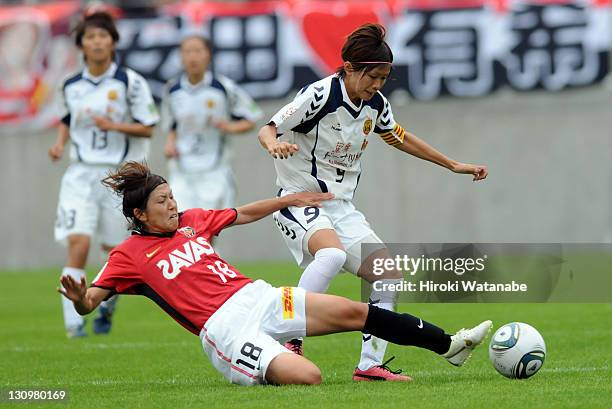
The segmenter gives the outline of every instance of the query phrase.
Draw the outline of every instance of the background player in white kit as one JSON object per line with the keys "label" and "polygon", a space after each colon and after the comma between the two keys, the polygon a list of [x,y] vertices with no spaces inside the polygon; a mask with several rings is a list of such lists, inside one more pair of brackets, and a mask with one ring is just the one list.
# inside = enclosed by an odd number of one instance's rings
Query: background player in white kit
{"label": "background player in white kit", "polygon": [[[54,161],[61,159],[66,143],[70,140],[70,155],[71,163],[62,178],[55,229],[55,240],[68,245],[68,258],[62,274],[71,276],[78,280],[83,276],[92,236],[97,233],[103,250],[108,252],[127,236],[127,225],[120,208],[122,203],[99,183],[104,176],[127,159],[140,160],[145,159],[148,141],[158,120],[158,114],[148,86],[144,78],[132,70],[120,68],[113,62],[115,46],[120,38],[111,15],[99,12],[85,17],[74,30],[76,44],[83,53],[85,68],[80,72],[67,78],[62,85],[62,93],[64,100],[56,143],[49,150],[49,156]],[[86,336],[83,318],[76,312],[71,302],[62,297],[65,325],[68,337]],[[99,315],[94,321],[94,333],[107,333],[111,327],[111,318],[116,298],[99,306]]]}
{"label": "background player in white kit", "polygon": [[[472,174],[475,181],[487,178],[487,167],[460,163],[448,158],[402,128],[395,120],[389,103],[380,91],[390,73],[393,54],[384,40],[385,32],[382,26],[375,24],[365,24],[354,31],[347,39],[342,50],[343,65],[337,73],[312,84],[301,90],[293,101],[281,109],[259,133],[261,145],[275,158],[284,160],[275,161],[280,196],[301,191],[334,193],[336,199],[322,203],[322,208],[307,207],[303,209],[291,207],[275,212],[274,218],[298,264],[305,268],[298,286],[312,292],[325,292],[334,277],[342,268],[370,282],[383,278],[392,281],[401,280],[401,272],[392,272],[382,277],[373,275],[369,261],[375,257],[385,257],[388,252],[363,215],[351,202],[361,174],[360,158],[368,144],[368,138],[377,133],[388,144],[402,151],[445,167],[456,173]],[[383,361],[387,343],[364,333],[360,361],[353,375],[353,380],[378,380],[409,381],[409,377],[390,371]],[[372,290],[369,300],[384,309],[394,310],[395,294]],[[361,243],[377,243],[381,246],[371,254],[363,255],[365,261],[362,266]],[[302,340],[296,339],[285,345],[297,353],[302,354]]]}
{"label": "background player in white kit", "polygon": [[226,139],[226,135],[246,132],[254,128],[256,122],[263,114],[250,96],[229,79],[222,76],[214,76],[208,70],[211,59],[211,49],[207,39],[197,34],[185,38],[181,44],[181,58],[185,74],[168,83],[162,106],[163,122],[170,127],[164,151],[169,160],[169,180],[173,187],[174,194],[183,209],[196,208],[205,208],[210,209],[230,207],[234,205],[235,192],[233,175],[230,167]]}

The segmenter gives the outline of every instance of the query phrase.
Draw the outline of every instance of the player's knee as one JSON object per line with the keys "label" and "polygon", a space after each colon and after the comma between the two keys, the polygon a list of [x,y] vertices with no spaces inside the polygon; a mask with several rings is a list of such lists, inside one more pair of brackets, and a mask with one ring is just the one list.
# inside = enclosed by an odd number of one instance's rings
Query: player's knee
{"label": "player's knee", "polygon": [[300,369],[295,383],[305,385],[319,385],[322,381],[322,377],[320,369],[310,361],[308,365],[303,365]]}
{"label": "player's knee", "polygon": [[290,353],[284,353],[275,357],[271,362],[266,373],[266,379],[268,383],[279,385],[317,385],[321,383],[321,371],[315,364],[303,357]]}
{"label": "player's knee", "polygon": [[368,309],[367,304],[361,303],[346,299],[337,305],[338,314],[346,330],[357,330],[362,328],[367,317]]}
{"label": "player's knee", "polygon": [[342,268],[346,260],[347,255],[345,251],[334,247],[330,247],[328,248],[323,248],[319,250],[315,253],[315,259],[324,262],[327,267],[326,272],[327,275],[336,275]]}
{"label": "player's knee", "polygon": [[322,383],[322,377],[320,369],[314,365],[312,365],[312,368],[308,370],[306,374],[305,375],[304,384],[309,385],[318,385]]}

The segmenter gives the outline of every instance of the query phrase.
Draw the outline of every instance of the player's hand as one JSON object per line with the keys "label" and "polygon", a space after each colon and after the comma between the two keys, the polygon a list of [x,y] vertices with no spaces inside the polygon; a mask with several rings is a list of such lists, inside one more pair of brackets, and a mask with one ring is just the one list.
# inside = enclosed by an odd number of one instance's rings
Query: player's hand
{"label": "player's hand", "polygon": [[476,165],[459,163],[452,169],[454,173],[467,174],[473,174],[473,181],[484,180],[488,175],[488,170],[487,166],[481,165]]}
{"label": "player's hand", "polygon": [[283,197],[288,199],[290,203],[289,206],[304,207],[321,207],[321,202],[335,198],[332,193],[305,192],[300,192],[289,195]]}
{"label": "player's hand", "polygon": [[287,142],[281,141],[275,140],[277,141],[272,142],[265,147],[268,153],[276,159],[284,159],[288,158],[294,155],[292,154],[296,152],[300,149],[297,144],[292,144]]}
{"label": "player's hand", "polygon": [[60,282],[63,287],[56,290],[67,298],[74,302],[80,302],[84,300],[87,292],[87,287],[86,280],[84,276],[82,276],[79,282],[75,281],[71,276],[65,275],[60,276]]}
{"label": "player's hand", "polygon": [[109,130],[113,130],[115,125],[113,121],[108,118],[104,116],[93,116],[93,120],[94,120],[96,126],[101,130],[107,131]]}
{"label": "player's hand", "polygon": [[179,156],[178,150],[176,145],[177,144],[171,141],[169,141],[165,144],[164,149],[164,155],[168,158],[174,158]]}
{"label": "player's hand", "polygon": [[49,156],[53,163],[54,162],[58,161],[62,158],[64,150],[64,146],[65,145],[56,143],[57,144],[55,144],[49,148],[48,153]]}

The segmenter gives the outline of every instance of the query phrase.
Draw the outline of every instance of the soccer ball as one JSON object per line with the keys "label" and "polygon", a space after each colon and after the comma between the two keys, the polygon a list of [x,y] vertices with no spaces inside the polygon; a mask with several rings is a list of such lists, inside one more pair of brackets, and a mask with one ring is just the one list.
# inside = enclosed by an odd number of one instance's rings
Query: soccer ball
{"label": "soccer ball", "polygon": [[523,379],[528,378],[537,373],[542,366],[544,362],[546,354],[546,348],[545,343],[540,333],[534,328],[526,323],[514,322],[505,325],[500,328],[494,333],[489,346],[489,356],[490,360],[497,371],[504,376],[510,378]]}

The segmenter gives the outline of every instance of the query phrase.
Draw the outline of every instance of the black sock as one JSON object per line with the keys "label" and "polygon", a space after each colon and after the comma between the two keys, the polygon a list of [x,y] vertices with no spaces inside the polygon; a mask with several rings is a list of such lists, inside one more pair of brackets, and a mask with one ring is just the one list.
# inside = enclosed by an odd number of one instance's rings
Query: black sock
{"label": "black sock", "polygon": [[411,345],[430,350],[439,354],[443,354],[449,351],[451,340],[450,335],[446,334],[441,328],[408,314],[402,314],[380,308],[373,305],[369,305],[369,310],[365,325],[362,333],[371,334],[375,336],[398,345]]}

